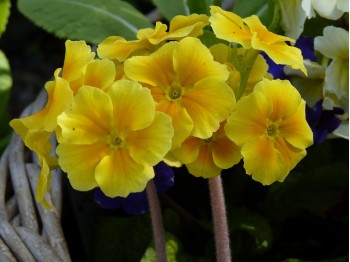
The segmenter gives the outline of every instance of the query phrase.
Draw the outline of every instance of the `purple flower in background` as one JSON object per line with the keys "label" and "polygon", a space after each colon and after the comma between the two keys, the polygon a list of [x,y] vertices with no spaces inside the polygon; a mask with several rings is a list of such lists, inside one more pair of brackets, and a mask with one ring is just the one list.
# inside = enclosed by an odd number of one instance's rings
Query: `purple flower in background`
{"label": "purple flower in background", "polygon": [[[102,191],[98,188],[94,190],[95,196],[95,200],[102,208],[107,209],[113,209],[122,208],[127,214],[136,216],[146,213],[149,209],[148,201],[146,191],[144,191],[137,193],[131,193],[127,198],[120,197],[110,198],[104,195]],[[162,193],[172,187],[174,182],[174,172],[169,166],[162,162],[161,162],[154,167],[155,175],[154,180],[156,188],[158,193]]]}
{"label": "purple flower in background", "polygon": [[323,110],[322,105],[323,100],[319,100],[313,108],[306,107],[306,117],[307,121],[311,128],[313,132],[314,138],[314,144],[319,144],[325,141],[329,133],[333,132],[341,123],[342,121],[335,116],[340,115],[344,113],[343,109],[337,108],[332,109],[334,110]]}
{"label": "purple flower in background", "polygon": [[[312,61],[316,61],[316,57],[314,53],[314,47],[313,38],[311,37],[305,37],[301,36],[295,43],[295,47],[299,48],[301,51],[304,59],[308,59]],[[288,78],[287,77],[284,72],[283,69],[285,65],[280,65],[275,63],[264,53],[262,53],[265,59],[269,66],[269,68],[268,72],[273,75],[274,78],[284,79]]]}

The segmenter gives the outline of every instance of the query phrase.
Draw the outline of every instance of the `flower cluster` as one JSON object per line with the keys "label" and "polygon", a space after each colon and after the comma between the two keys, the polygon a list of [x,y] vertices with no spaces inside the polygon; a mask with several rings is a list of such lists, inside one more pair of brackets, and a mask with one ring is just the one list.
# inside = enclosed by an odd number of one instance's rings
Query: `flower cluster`
{"label": "flower cluster", "polygon": [[[273,79],[262,52],[275,62],[308,75],[300,49],[292,45],[296,40],[269,31],[255,15],[244,18],[213,5],[210,16],[194,14],[187,16],[175,16],[168,26],[158,21],[154,28],[139,29],[136,40],[129,41],[119,36],[108,37],[98,45],[96,53],[83,41],[67,41],[63,67],[55,71],[55,78],[46,84],[48,100],[44,109],[27,117],[12,120],[10,124],[23,139],[27,147],[37,153],[42,166],[37,193],[37,199],[47,205],[44,195],[49,188],[50,171],[58,165],[66,172],[73,188],[83,191],[99,188],[107,197],[126,197],[131,193],[142,192],[155,174],[153,167],[161,161],[174,166],[185,164],[191,174],[198,177],[211,178],[218,176],[222,169],[227,169],[243,160],[246,171],[254,179],[265,185],[284,180],[288,174],[306,154],[306,148],[313,143],[313,135],[305,116],[306,104],[297,90],[288,80]],[[205,45],[202,37],[205,27],[213,30],[218,42],[210,46]],[[52,156],[49,140],[54,132],[59,144],[56,150],[58,157]],[[337,68],[342,61],[341,55],[329,54],[334,59],[332,68]],[[324,50],[320,44],[317,49]]]}

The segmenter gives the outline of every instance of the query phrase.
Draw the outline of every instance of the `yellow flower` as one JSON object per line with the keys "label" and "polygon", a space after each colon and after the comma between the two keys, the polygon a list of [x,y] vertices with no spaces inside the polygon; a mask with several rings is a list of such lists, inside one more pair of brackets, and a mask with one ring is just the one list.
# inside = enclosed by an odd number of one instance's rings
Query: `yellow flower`
{"label": "yellow flower", "polygon": [[173,140],[173,149],[180,146],[183,141],[190,135],[205,139],[210,137],[219,127],[219,123],[224,120],[232,112],[235,100],[233,92],[225,82],[229,74],[225,66],[215,62],[209,50],[196,38],[189,37],[177,42],[169,42],[150,55],[146,56],[132,57],[125,62],[125,73],[127,77],[140,82],[149,88],[156,103],[157,110],[165,113],[171,116],[173,125],[175,132]]}
{"label": "yellow flower", "polygon": [[211,6],[211,16],[209,19],[214,32],[218,38],[233,42],[240,44],[247,49],[251,48],[265,52],[275,63],[287,65],[295,69],[300,69],[305,74],[307,73],[303,63],[303,58],[299,49],[295,47],[287,45],[286,41],[295,42],[293,39],[270,32],[261,22],[257,16],[253,15],[243,19],[236,15],[230,12],[222,10],[221,7]]}
{"label": "yellow flower", "polygon": [[[74,41],[66,40],[66,51],[63,68],[57,69],[54,74],[55,80],[47,82],[45,86],[48,96],[48,101],[43,109],[29,116],[23,118],[13,119],[10,124],[17,134],[21,136],[26,146],[37,154],[42,168],[41,169],[37,187],[36,198],[38,202],[42,202],[47,207],[50,205],[45,201],[44,196],[49,188],[49,174],[51,170],[57,167],[57,159],[50,155],[52,146],[49,139],[57,127],[57,118],[72,102],[74,96],[78,90],[83,85],[88,85],[107,90],[114,80],[116,75],[115,66],[113,62],[106,60],[94,60],[95,53],[91,52],[91,48],[83,41]],[[63,75],[60,78],[59,74]]]}
{"label": "yellow flower", "polygon": [[135,55],[147,55],[151,53],[161,46],[165,41],[172,40],[180,40],[188,36],[195,37],[203,34],[203,28],[209,24],[208,17],[205,15],[192,14],[188,16],[177,15],[170,21],[169,30],[167,33],[167,25],[160,22],[156,22],[155,28],[148,28],[140,29],[137,34],[138,40],[129,41],[119,36],[112,36],[108,37],[100,43],[97,50],[99,57],[103,58],[114,59],[120,61],[124,61],[128,58]]}
{"label": "yellow flower", "polygon": [[193,175],[197,177],[212,178],[220,175],[222,169],[227,169],[238,163],[242,157],[240,153],[240,148],[235,143],[228,139],[224,131],[224,126],[227,121],[221,122],[221,124],[219,129],[208,139],[202,139],[191,136],[184,141],[180,148],[174,150],[172,153],[181,163],[185,164],[189,172]]}
{"label": "yellow flower", "polygon": [[119,80],[114,83],[107,93],[94,87],[86,86],[80,88],[70,108],[58,117],[58,123],[61,129],[61,138],[57,151],[61,168],[67,173],[71,184],[77,190],[86,191],[99,186],[106,196],[113,197],[120,196],[125,197],[130,193],[143,191],[147,183],[154,175],[153,166],[163,159],[164,155],[170,150],[173,133],[170,118],[161,112],[156,112],[153,100],[149,90],[144,88],[135,81],[125,80]]}
{"label": "yellow flower", "polygon": [[237,103],[236,109],[228,119],[225,127],[225,131],[228,137],[238,145],[242,147],[241,153],[243,157],[245,170],[247,174],[252,175],[253,179],[260,182],[266,186],[276,181],[283,182],[289,172],[306,154],[305,148],[311,145],[313,141],[313,134],[305,119],[305,102],[295,88],[286,80],[269,80],[265,79],[258,83],[251,94],[241,99]]}

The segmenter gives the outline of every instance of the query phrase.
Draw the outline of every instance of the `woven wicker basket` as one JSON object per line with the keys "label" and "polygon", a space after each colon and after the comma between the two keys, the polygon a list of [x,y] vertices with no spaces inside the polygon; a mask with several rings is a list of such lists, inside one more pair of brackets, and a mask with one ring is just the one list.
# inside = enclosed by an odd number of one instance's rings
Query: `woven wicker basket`
{"label": "woven wicker basket", "polygon": [[[0,161],[0,261],[21,261],[25,262],[36,261],[71,261],[67,245],[63,233],[60,221],[62,204],[62,193],[61,170],[56,170],[53,172],[51,184],[52,191],[45,196],[53,205],[53,209],[47,210],[40,204],[36,203],[34,195],[40,168],[35,155],[30,153],[25,147],[20,137],[14,134],[10,143],[3,154]],[[47,99],[46,92],[43,91],[32,104],[24,110],[21,117],[29,115],[40,110],[44,105]]]}

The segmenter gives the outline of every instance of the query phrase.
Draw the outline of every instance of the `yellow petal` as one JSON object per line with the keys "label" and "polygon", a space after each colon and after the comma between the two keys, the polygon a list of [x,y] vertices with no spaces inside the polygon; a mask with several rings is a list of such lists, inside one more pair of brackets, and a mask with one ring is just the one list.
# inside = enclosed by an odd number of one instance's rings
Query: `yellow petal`
{"label": "yellow petal", "polygon": [[111,85],[115,78],[116,71],[114,63],[112,61],[105,59],[101,60],[96,60],[88,65],[87,65],[85,74],[84,75],[84,85],[96,87],[105,90]]}
{"label": "yellow petal", "polygon": [[147,88],[143,88],[141,85],[134,81],[126,80],[119,80],[112,85],[108,93],[110,95],[113,105],[113,110],[114,114],[113,118],[115,126],[120,132],[127,132],[133,130],[139,130],[148,127],[152,122],[154,118],[155,110],[155,106],[150,92]]}
{"label": "yellow petal", "polygon": [[221,138],[219,139],[215,139],[215,141],[213,141],[212,148],[212,154],[215,165],[223,169],[227,169],[238,163],[241,159],[242,157],[240,151],[241,148],[237,146],[237,145],[227,138]]}
{"label": "yellow petal", "polygon": [[293,39],[283,36],[275,34],[267,30],[267,28],[262,24],[257,16],[254,15],[244,19],[244,22],[249,26],[252,33],[252,39],[251,43],[253,48],[259,50],[264,51],[275,63],[280,64],[288,65],[294,69],[300,69],[306,76],[307,72],[303,62],[303,58],[301,52],[301,50],[295,47],[287,45],[284,41],[296,42]]}
{"label": "yellow petal", "polygon": [[165,113],[171,117],[174,130],[174,134],[172,142],[172,149],[178,148],[185,139],[189,136],[191,132],[193,127],[193,123],[185,108],[182,107],[179,103],[170,101],[164,101],[161,103],[157,104],[157,111],[160,111]]}
{"label": "yellow petal", "polygon": [[79,89],[79,91],[74,100],[71,107],[65,112],[58,117],[58,123],[62,131],[61,134],[65,142],[74,141],[75,144],[85,144],[94,143],[100,140],[104,137],[108,135],[111,125],[113,108],[111,98],[101,90],[93,87],[85,86]]}
{"label": "yellow petal", "polygon": [[173,59],[173,53],[174,49],[179,43],[171,42],[166,44],[160,48],[155,52],[148,56],[143,56],[133,57],[125,61],[124,69],[125,73],[128,78],[154,86],[164,87],[170,85],[174,80],[175,76],[172,59]]}
{"label": "yellow petal", "polygon": [[305,116],[305,101],[302,101],[297,111],[290,117],[281,122],[282,123],[278,126],[282,136],[292,145],[297,148],[302,149],[312,145],[313,141],[313,135],[312,131],[307,122]]}
{"label": "yellow petal", "polygon": [[268,31],[268,30],[261,22],[258,16],[254,15],[252,15],[252,16],[244,18],[243,21],[248,25],[250,30],[252,34],[252,36],[255,34],[258,40],[265,43],[269,45],[284,42],[286,41],[295,42],[295,40],[291,38],[276,34],[272,32]]}
{"label": "yellow petal", "polygon": [[186,165],[187,168],[189,172],[193,175],[197,177],[210,178],[216,177],[216,176],[220,175],[221,169],[222,168],[217,167],[213,161],[212,154],[212,152],[209,145],[203,144],[200,148],[198,157],[195,161],[191,163]]}
{"label": "yellow petal", "polygon": [[301,102],[301,97],[299,93],[293,85],[287,80],[278,80],[280,79],[273,80],[263,79],[254,87],[255,91],[265,97],[271,103],[272,109],[267,115],[271,121],[276,121],[284,119],[294,114],[298,109]]}
{"label": "yellow petal", "polygon": [[96,179],[99,186],[105,195],[110,197],[114,197],[118,196],[125,197],[132,193],[136,192],[140,192],[144,190],[148,181],[154,177],[154,172],[152,166],[144,166],[135,162],[128,154],[127,150],[120,149],[114,151],[112,155],[108,155],[103,158],[96,168]]}
{"label": "yellow petal", "polygon": [[62,77],[69,81],[75,80],[80,77],[85,70],[86,65],[94,61],[95,52],[91,52],[91,47],[86,44],[85,41],[75,41],[67,40],[65,44],[66,46],[66,51],[63,69],[62,70]]}
{"label": "yellow petal", "polygon": [[193,14],[186,16],[178,15],[172,18],[170,22],[169,29],[168,38],[170,38],[173,40],[180,39],[187,36],[196,37],[203,34],[203,27],[204,27],[209,24],[208,16],[201,14]]}
{"label": "yellow petal", "polygon": [[87,191],[92,189],[98,185],[95,179],[95,169],[97,165],[105,155],[109,153],[109,148],[107,144],[99,143],[92,144],[88,145],[81,145],[61,143],[58,146],[56,151],[59,157],[59,164],[63,171],[67,172],[71,185],[76,189],[82,191]]}
{"label": "yellow petal", "polygon": [[15,119],[10,122],[10,127],[14,128],[17,133],[21,133],[25,132],[24,130],[20,131],[15,129],[22,128],[35,129],[42,129],[48,132],[53,132],[57,125],[57,119],[58,115],[62,113],[71,103],[73,99],[73,94],[71,90],[67,81],[59,77],[57,77],[54,81],[50,81],[46,83],[45,87],[47,91],[48,95],[48,101],[45,106],[42,110],[30,116],[23,118]]}
{"label": "yellow petal", "polygon": [[115,59],[121,62],[124,61],[131,56],[135,54],[139,54],[148,53],[152,46],[147,39],[131,41],[127,41],[127,40],[121,37],[117,36],[108,37],[100,43],[97,49],[97,52],[100,58]]}
{"label": "yellow petal", "polygon": [[[300,160],[306,156],[306,151],[304,148],[300,149],[294,147],[282,138],[278,136],[275,140],[275,148],[280,152],[283,159],[283,164],[290,170],[294,168],[300,161]],[[287,174],[283,175],[281,175],[277,180],[283,182]]]}
{"label": "yellow petal", "polygon": [[162,37],[166,36],[167,25],[162,23],[159,21],[157,21],[155,27],[153,28],[148,28],[140,29],[137,33],[137,38],[141,40],[142,39],[146,39],[151,43],[154,45],[156,45],[160,43],[161,41],[166,40]]}
{"label": "yellow petal", "polygon": [[185,94],[182,99],[182,104],[186,109],[193,122],[194,126],[192,131],[192,135],[204,139],[209,138],[215,130],[216,131],[219,127],[219,123],[225,119],[233,111],[235,104],[235,97],[230,87],[225,83],[212,78],[208,78],[200,81],[195,84],[194,88],[186,93]]}
{"label": "yellow petal", "polygon": [[49,167],[46,161],[42,161],[41,166],[40,174],[38,179],[35,196],[37,202],[43,204],[45,208],[50,209],[51,207],[50,203],[47,202],[45,198],[45,194],[50,190],[50,182],[52,175],[51,175]]}
{"label": "yellow petal", "polygon": [[267,116],[272,110],[271,102],[267,100],[266,97],[259,93],[253,92],[253,93],[241,99],[237,102],[236,109],[228,118],[225,127],[225,131],[228,137],[238,145],[241,146],[248,141],[254,139],[259,136],[265,133],[268,122]]}
{"label": "yellow petal", "polygon": [[190,87],[200,80],[204,78],[214,78],[218,80],[226,81],[229,75],[229,73],[226,66],[214,61],[213,57],[210,52],[208,48],[201,43],[199,39],[190,37],[184,38],[186,39],[181,40],[174,51],[174,69],[178,75],[180,84],[185,87],[189,86]]}
{"label": "yellow petal", "polygon": [[234,42],[240,44],[247,49],[251,47],[251,33],[249,29],[243,22],[242,18],[235,14],[231,12],[223,10],[219,7],[215,6],[211,6],[210,9],[211,15],[209,19],[212,28],[215,34],[218,38],[223,39],[230,42]]}
{"label": "yellow petal", "polygon": [[266,137],[257,137],[256,139],[249,142],[243,145],[241,152],[243,156],[244,162],[244,167],[248,175],[251,175],[254,180],[258,181],[264,185],[269,185],[276,181],[284,181],[280,178],[285,178],[290,171],[289,166],[284,163],[282,155],[274,146],[274,140],[269,139]]}
{"label": "yellow petal", "polygon": [[129,151],[131,157],[137,162],[141,164],[146,165],[154,166],[163,159],[166,153],[170,150],[172,143],[173,132],[173,128],[171,124],[171,118],[165,114],[160,112],[156,112],[154,120],[151,125],[144,129],[139,130],[131,133],[127,136],[126,141],[127,147]]}
{"label": "yellow petal", "polygon": [[188,164],[194,161],[198,157],[199,153],[199,149],[203,140],[200,139],[192,136],[188,138],[181,144],[180,148],[171,151],[171,154],[177,158],[180,162],[184,164]]}

